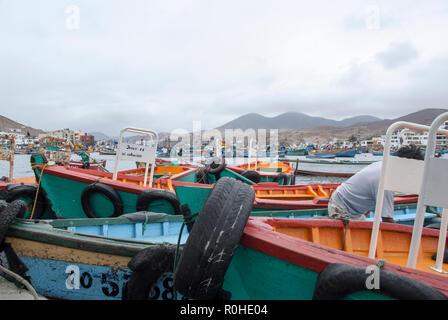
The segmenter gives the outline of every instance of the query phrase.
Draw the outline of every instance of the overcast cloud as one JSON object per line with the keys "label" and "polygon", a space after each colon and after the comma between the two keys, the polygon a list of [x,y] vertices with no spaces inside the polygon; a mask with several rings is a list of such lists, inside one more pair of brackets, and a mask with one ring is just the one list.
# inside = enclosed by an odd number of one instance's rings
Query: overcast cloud
{"label": "overcast cloud", "polygon": [[[38,1],[0,0],[0,115],[36,128],[52,130],[66,127],[115,135],[126,125],[163,131],[181,128],[192,130],[192,120],[201,120],[204,129],[213,128],[246,113],[255,112],[268,116],[294,111],[336,119],[366,114],[387,118],[397,117],[425,108],[447,108],[446,76],[448,72],[448,45],[446,41],[448,26],[448,2],[432,0],[427,2],[403,0],[389,1],[370,1],[224,0],[135,0],[131,1],[43,0]],[[79,8],[79,28],[72,24]]]}

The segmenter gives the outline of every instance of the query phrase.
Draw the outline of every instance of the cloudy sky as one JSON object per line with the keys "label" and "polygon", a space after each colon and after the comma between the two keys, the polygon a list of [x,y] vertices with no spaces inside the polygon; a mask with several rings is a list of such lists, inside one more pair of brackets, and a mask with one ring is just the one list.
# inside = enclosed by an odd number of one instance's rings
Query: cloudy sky
{"label": "cloudy sky", "polygon": [[268,116],[293,111],[336,119],[366,114],[387,118],[397,117],[425,108],[448,108],[446,84],[448,72],[448,0],[413,1],[405,0],[383,1],[215,0],[38,0],[0,0],[0,114],[30,126],[47,130],[67,128],[101,132],[117,136],[120,129],[129,126],[165,131],[181,128],[192,130],[192,120],[201,120],[203,129],[213,128],[246,113],[255,112]]}

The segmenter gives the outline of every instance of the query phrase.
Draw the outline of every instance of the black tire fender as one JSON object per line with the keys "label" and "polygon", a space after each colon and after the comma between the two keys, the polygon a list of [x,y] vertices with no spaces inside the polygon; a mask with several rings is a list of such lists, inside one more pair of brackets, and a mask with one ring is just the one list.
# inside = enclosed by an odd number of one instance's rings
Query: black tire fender
{"label": "black tire fender", "polygon": [[151,299],[151,290],[153,286],[163,273],[172,271],[176,252],[176,245],[158,245],[154,246],[151,246],[139,252],[132,258],[128,264],[128,266],[132,271],[129,281],[124,284],[123,288],[122,299],[125,300],[146,300]]}
{"label": "black tire fender", "polygon": [[151,203],[156,200],[163,200],[169,203],[173,208],[176,215],[182,214],[181,209],[180,202],[176,194],[170,191],[163,190],[159,189],[148,189],[141,192],[138,197],[136,207],[137,211],[151,211],[147,209]]}
{"label": "black tire fender", "polygon": [[225,168],[226,167],[225,158],[221,158],[221,159],[220,163],[217,163],[214,161],[207,165],[207,171],[208,173],[216,175],[222,172]]}
{"label": "black tire fender", "polygon": [[[285,185],[287,185],[288,181],[288,177],[285,173],[281,172],[274,178],[274,182],[278,182],[278,184]],[[283,183],[279,183],[282,181],[283,181]]]}
{"label": "black tire fender", "polygon": [[[31,185],[20,184],[7,189],[6,200],[9,204],[10,203],[20,198],[25,198],[30,199],[29,206],[33,207],[36,195],[37,190],[37,186]],[[40,219],[42,216],[46,208],[46,201],[47,203],[46,197],[44,194],[44,190],[40,187],[34,210],[33,219]],[[24,210],[17,218],[24,218],[25,214]]]}
{"label": "black tire fender", "polygon": [[26,206],[25,202],[21,200],[15,200],[14,202],[8,203],[4,201],[0,201],[0,244],[2,243],[8,229],[11,224],[15,218],[25,214]]}
{"label": "black tire fender", "polygon": [[90,197],[95,193],[100,193],[107,197],[112,203],[114,207],[114,213],[110,216],[115,217],[122,215],[124,211],[123,202],[120,196],[117,191],[110,186],[102,183],[94,182],[96,183],[91,184],[84,189],[81,195],[81,201],[84,212],[89,218],[97,218],[97,216],[90,206]]}
{"label": "black tire fender", "polygon": [[[369,275],[365,268],[345,264],[335,263],[329,265],[319,274],[314,291],[313,300],[339,300],[350,294],[355,292],[368,290],[366,287],[366,280]],[[439,291],[423,283],[401,275],[397,273],[384,270],[380,270],[379,277],[380,281],[380,292],[388,296],[401,300],[447,300],[448,297]]]}
{"label": "black tire fender", "polygon": [[250,170],[246,170],[242,172],[241,175],[246,178],[257,184],[258,183],[260,182],[261,178],[260,174],[256,171]]}
{"label": "black tire fender", "polygon": [[199,299],[219,299],[222,292],[222,286],[225,274],[238,245],[252,208],[255,197],[254,190],[248,185],[233,178],[223,177],[214,186],[195,221],[184,248],[175,272],[174,283],[174,288],[184,296],[188,298]]}

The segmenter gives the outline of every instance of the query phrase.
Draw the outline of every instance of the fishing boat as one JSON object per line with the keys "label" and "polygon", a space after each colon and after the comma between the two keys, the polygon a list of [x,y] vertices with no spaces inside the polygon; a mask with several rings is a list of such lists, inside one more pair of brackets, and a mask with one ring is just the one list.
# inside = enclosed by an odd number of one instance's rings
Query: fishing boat
{"label": "fishing boat", "polygon": [[[372,152],[372,155],[377,156],[382,156],[384,155],[383,152]],[[396,155],[396,152],[391,152],[390,155]]]}
{"label": "fishing boat", "polygon": [[[174,275],[174,287],[180,294],[193,299],[215,299],[219,297],[244,300],[253,299],[285,300],[334,299],[448,299],[448,275],[432,271],[429,267],[433,262],[432,257],[437,250],[438,230],[424,228],[420,263],[417,269],[404,267],[404,259],[409,250],[409,242],[413,227],[387,223],[381,223],[381,234],[376,259],[383,259],[379,265],[375,259],[368,258],[369,240],[373,223],[368,221],[352,221],[345,225],[341,220],[321,219],[278,219],[262,217],[249,217],[247,210],[248,201],[234,195],[240,187],[228,181],[219,181],[210,199],[220,199],[219,206],[215,208],[204,206],[195,221],[185,245]],[[365,286],[374,266],[381,277],[381,286]]]}
{"label": "fishing boat", "polygon": [[323,176],[342,177],[348,177],[346,178],[353,176],[355,173],[334,172],[320,171],[315,171],[298,169],[297,171],[296,169],[296,174],[300,175],[304,175]]}
{"label": "fishing boat", "polygon": [[104,159],[102,160],[98,160],[94,159],[87,153],[81,150],[75,151],[75,153],[81,157],[81,161],[71,160],[70,159],[69,165],[70,167],[88,169],[100,171],[107,171],[106,166],[106,161],[108,161]]}
{"label": "fishing boat", "polygon": [[303,149],[291,150],[286,151],[285,157],[286,156],[305,156],[309,154],[309,153],[307,148],[301,148]]}
{"label": "fishing boat", "polygon": [[[365,285],[367,278],[370,273],[366,274],[367,267],[377,265],[377,260],[367,258],[372,222],[352,221],[346,229],[341,221],[334,220],[250,218],[247,224],[238,247],[233,257],[222,286],[223,290],[230,292],[233,299],[283,299],[287,300],[318,299],[386,299],[391,298],[406,299],[424,299],[428,293],[430,299],[445,299],[448,292],[448,276],[439,274],[428,268],[435,263],[431,258],[437,250],[438,230],[425,229],[423,233],[423,248],[421,261],[417,269],[406,268],[405,263],[409,248],[409,241],[413,227],[396,224],[382,224],[381,232],[382,246],[378,251],[376,258],[387,260],[381,270],[381,287],[388,291],[369,290]],[[411,289],[410,285],[422,288],[425,292]],[[338,287],[340,292],[330,290]],[[400,289],[392,290],[393,286]]]}
{"label": "fishing boat", "polygon": [[[40,189],[44,190],[46,198],[48,199],[57,218],[109,217],[142,210],[150,210],[156,212],[174,213],[178,212],[179,203],[175,194],[166,190],[165,185],[160,184],[160,177],[164,177],[181,172],[195,172],[195,168],[184,166],[157,166],[153,171],[153,180],[150,184],[145,176],[145,168],[134,169],[117,172],[116,178],[112,172],[105,172],[89,169],[82,169],[64,166],[52,165],[47,165],[40,160],[38,155],[32,158],[34,165],[34,172],[39,183]],[[36,219],[42,218],[37,214]]]}
{"label": "fishing boat", "polygon": [[[158,165],[155,156],[155,148],[151,148],[149,156],[152,160],[148,162],[146,167],[117,172],[117,167],[120,155],[117,155],[114,172],[105,172],[89,169],[74,168],[69,166],[70,158],[70,153],[53,155],[60,151],[47,152],[47,157],[36,155],[31,157],[32,168],[37,182],[37,188],[31,192],[28,186],[19,186],[14,189],[15,199],[26,197],[29,205],[26,216],[36,219],[65,218],[105,217],[118,216],[122,214],[145,210],[150,210],[154,212],[160,212],[178,214],[180,206],[176,195],[168,190],[166,186],[160,183],[160,178],[187,171],[194,172],[196,167],[185,165]],[[131,151],[138,157],[131,157],[132,161],[145,159],[139,152]],[[50,156],[61,165],[50,164],[47,160]],[[139,129],[127,128],[123,130],[132,130],[139,133],[148,133]],[[135,149],[141,150],[145,150],[144,146],[136,146]],[[34,200],[38,193],[36,204],[34,206]],[[127,143],[125,147],[133,147]]]}
{"label": "fishing boat", "polygon": [[[327,208],[329,196],[340,184],[325,184],[295,185],[283,186],[273,183],[259,183],[251,185],[255,192],[254,210],[266,211],[279,210],[298,210]],[[181,204],[187,204],[193,212],[198,212],[209,195],[214,185],[212,184],[202,184],[180,181],[175,177],[169,181],[170,189],[176,193]],[[417,203],[418,197],[414,194],[409,194],[397,193],[394,198],[394,204],[404,204]],[[162,179],[161,184],[168,184],[168,181]]]}
{"label": "fishing boat", "polygon": [[[51,298],[87,300],[100,299],[182,299],[182,294],[173,289],[174,269],[177,253],[188,238],[193,218],[187,212],[183,212],[184,216],[145,212],[137,212],[123,215],[119,217],[80,219],[36,220],[16,219],[6,232],[3,259],[0,254],[1,263],[29,280],[38,293]],[[262,214],[272,217],[307,218],[327,215],[326,210],[310,210],[306,211],[288,211],[266,212]],[[250,216],[258,216],[262,213],[251,210],[250,187],[240,181],[240,187],[245,186],[238,193],[245,202],[244,212],[250,211]],[[402,215],[405,221],[415,208],[411,206],[396,206],[397,222]],[[204,210],[219,210],[219,198],[210,197]],[[218,188],[227,183],[229,179],[220,180]],[[4,219],[8,216],[5,211],[0,216]],[[0,233],[0,240],[4,237]]]}
{"label": "fishing boat", "polygon": [[281,161],[279,162],[255,161],[252,162],[235,166],[227,166],[228,169],[248,178],[256,183],[263,182],[276,182],[281,185],[290,185],[294,177],[294,169],[290,163]]}
{"label": "fishing boat", "polygon": [[318,164],[322,164],[343,165],[368,165],[378,161],[378,160],[369,161],[365,160],[357,160],[337,159],[338,160],[315,159],[311,160],[307,159],[288,159],[286,158],[281,160],[284,162],[294,162],[303,163]]}
{"label": "fishing boat", "polygon": [[316,152],[307,156],[307,158],[327,158],[344,157],[348,157],[352,158],[356,156],[356,151],[354,150],[332,150],[327,152],[325,151],[320,152]]}
{"label": "fishing boat", "polygon": [[102,148],[99,150],[99,154],[102,155],[116,155],[116,150],[115,150],[111,148]]}
{"label": "fishing boat", "polygon": [[324,154],[310,154],[305,157],[307,158],[314,159],[316,158],[333,159],[337,157],[333,154],[328,154],[322,153]]}
{"label": "fishing boat", "polygon": [[[17,219],[0,238],[3,242],[3,252],[0,252],[0,264],[29,281],[38,294],[55,299],[96,300],[146,299],[151,297],[151,285],[155,284],[152,299],[173,299],[172,279],[167,272],[172,273],[176,253],[181,249],[178,245],[184,243],[188,235],[187,229],[183,236],[179,237],[182,220],[176,219],[172,220],[170,216],[145,213],[131,214],[118,218],[106,219],[40,220],[36,221]],[[142,269],[144,281],[152,279],[150,283],[142,283]]]}

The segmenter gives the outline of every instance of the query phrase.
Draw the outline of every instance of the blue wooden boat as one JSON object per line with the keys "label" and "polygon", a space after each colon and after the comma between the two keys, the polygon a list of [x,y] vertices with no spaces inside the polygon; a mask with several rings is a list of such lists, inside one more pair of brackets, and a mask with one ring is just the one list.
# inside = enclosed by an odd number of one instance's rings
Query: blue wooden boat
{"label": "blue wooden boat", "polygon": [[356,153],[356,151],[354,150],[351,150],[347,151],[336,153],[336,157],[355,157]]}
{"label": "blue wooden boat", "polygon": [[306,156],[308,158],[325,158],[330,159],[338,157],[351,157],[351,158],[355,157],[356,153],[356,151],[354,150],[340,150],[342,151],[338,151],[320,152],[316,153]]}
{"label": "blue wooden boat", "polygon": [[330,159],[334,159],[336,156],[332,154],[314,154],[310,155],[307,155],[306,158],[314,159],[315,158],[321,158]]}
{"label": "blue wooden boat", "polygon": [[[183,244],[188,236],[188,232],[186,228],[179,239],[183,221],[182,217],[176,216],[140,214],[130,214],[119,218],[101,219],[33,220],[17,220],[9,228],[4,239],[4,250],[0,255],[0,262],[4,266],[26,278],[40,295],[57,299],[94,300],[108,300],[135,299],[139,288],[134,285],[139,276],[139,263],[145,264],[156,284],[153,291],[155,299],[173,299],[173,293],[169,283],[172,283],[173,261],[180,248],[177,243]],[[150,295],[149,287],[145,295]]]}

